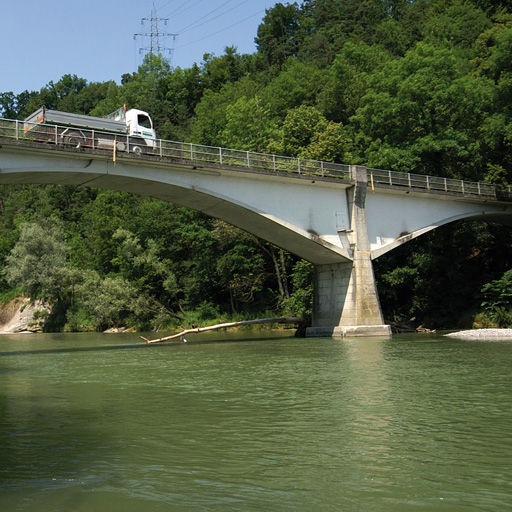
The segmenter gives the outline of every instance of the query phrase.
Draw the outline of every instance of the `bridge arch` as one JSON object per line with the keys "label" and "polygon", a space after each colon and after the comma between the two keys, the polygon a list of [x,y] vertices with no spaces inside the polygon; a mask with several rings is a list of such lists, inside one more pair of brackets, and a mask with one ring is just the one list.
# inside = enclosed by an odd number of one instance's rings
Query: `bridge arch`
{"label": "bridge arch", "polygon": [[449,217],[415,230],[411,233],[404,233],[395,239],[377,247],[370,252],[373,260],[387,253],[420,236],[440,227],[462,220],[470,220],[486,222],[494,222],[512,227],[512,211],[506,211],[502,213],[497,213],[494,211],[483,211],[479,212],[470,212]]}

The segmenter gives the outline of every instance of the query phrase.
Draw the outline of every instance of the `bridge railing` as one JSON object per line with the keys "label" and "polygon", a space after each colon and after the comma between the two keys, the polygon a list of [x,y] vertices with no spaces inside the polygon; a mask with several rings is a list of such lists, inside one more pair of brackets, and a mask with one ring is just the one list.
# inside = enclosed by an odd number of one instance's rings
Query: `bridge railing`
{"label": "bridge railing", "polygon": [[[154,156],[183,160],[199,164],[216,164],[238,168],[246,168],[262,170],[271,173],[289,173],[308,176],[327,177],[351,181],[350,165],[246,151],[156,139],[153,147],[146,146],[142,139],[122,134],[83,129],[74,129],[68,126],[38,124],[27,131],[23,121],[4,119],[0,119],[0,138],[49,143],[70,147],[110,150],[115,154],[145,153]],[[394,171],[368,168],[368,185],[373,188],[382,186],[404,188],[412,190],[424,190],[461,195],[467,195],[512,200],[512,190],[497,189],[490,184],[423,175],[409,174]],[[70,136],[71,132],[81,133],[80,138]]]}
{"label": "bridge railing", "polygon": [[189,160],[196,163],[209,163],[237,167],[256,169],[273,172],[295,173],[301,175],[307,175],[336,178],[350,180],[350,166],[346,165],[320,161],[247,151],[172,141],[158,140],[155,153],[159,156],[163,157]]}
{"label": "bridge railing", "polygon": [[496,187],[490,184],[479,182],[473,182],[433,176],[404,173],[386,170],[368,168],[368,184],[373,187],[378,186],[382,186],[401,187],[411,189],[429,190],[435,192],[442,192],[461,195],[471,195],[496,198]]}

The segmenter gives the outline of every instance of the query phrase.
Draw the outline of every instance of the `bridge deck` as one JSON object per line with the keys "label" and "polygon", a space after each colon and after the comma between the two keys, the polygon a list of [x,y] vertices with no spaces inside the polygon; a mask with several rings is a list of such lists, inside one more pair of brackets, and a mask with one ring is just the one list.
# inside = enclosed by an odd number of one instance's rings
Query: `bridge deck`
{"label": "bridge deck", "polygon": [[[173,163],[180,162],[188,165],[229,168],[233,170],[255,172],[282,176],[315,178],[320,180],[354,182],[354,178],[351,174],[350,165],[230,149],[157,139],[154,148],[145,148],[144,154],[135,154],[141,146],[140,139],[117,134],[80,129],[84,136],[83,142],[78,149],[62,143],[62,133],[70,127],[54,125],[39,125],[36,133],[31,129],[30,138],[25,138],[22,121],[4,119],[0,119],[0,141],[36,148],[54,148],[60,151],[79,152],[86,152],[115,159],[141,159]],[[387,188],[477,198],[488,200],[512,201],[511,191],[500,189],[491,184],[385,170],[368,168],[368,187],[375,188]]]}

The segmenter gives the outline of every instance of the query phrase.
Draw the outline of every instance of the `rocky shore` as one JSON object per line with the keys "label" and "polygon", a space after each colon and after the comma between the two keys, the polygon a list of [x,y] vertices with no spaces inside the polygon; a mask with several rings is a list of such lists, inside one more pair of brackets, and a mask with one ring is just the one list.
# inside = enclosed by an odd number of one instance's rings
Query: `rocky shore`
{"label": "rocky shore", "polygon": [[496,340],[501,340],[508,339],[512,340],[512,329],[496,329],[477,329],[455,332],[447,334],[445,336],[454,338],[469,339]]}
{"label": "rocky shore", "polygon": [[41,332],[46,318],[51,310],[50,306],[42,301],[38,300],[32,302],[27,298],[19,297],[0,307],[0,333],[22,333]]}

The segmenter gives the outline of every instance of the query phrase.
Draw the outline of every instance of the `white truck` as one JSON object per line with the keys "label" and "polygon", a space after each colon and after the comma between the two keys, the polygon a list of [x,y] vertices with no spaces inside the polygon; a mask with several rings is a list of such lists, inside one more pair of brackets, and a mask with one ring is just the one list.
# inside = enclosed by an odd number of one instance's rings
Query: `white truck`
{"label": "white truck", "polygon": [[102,118],[47,109],[43,106],[24,120],[24,136],[38,142],[48,142],[75,148],[108,149],[131,152],[138,154],[147,153],[154,153],[156,146],[156,135],[151,118],[148,113],[137,109],[126,110],[126,106]]}

